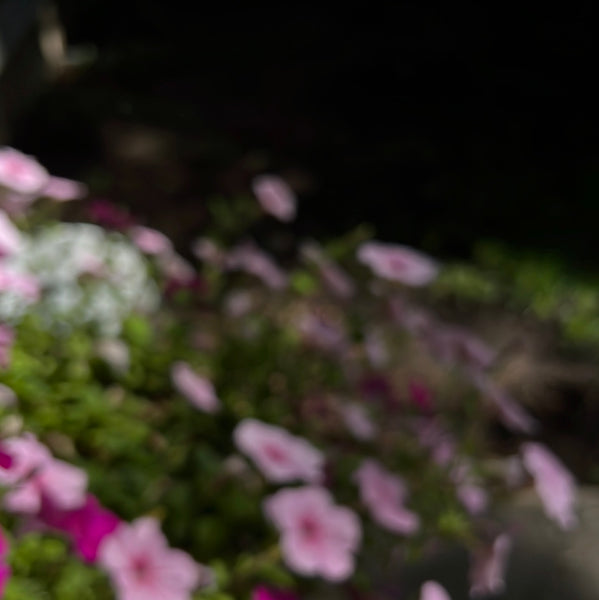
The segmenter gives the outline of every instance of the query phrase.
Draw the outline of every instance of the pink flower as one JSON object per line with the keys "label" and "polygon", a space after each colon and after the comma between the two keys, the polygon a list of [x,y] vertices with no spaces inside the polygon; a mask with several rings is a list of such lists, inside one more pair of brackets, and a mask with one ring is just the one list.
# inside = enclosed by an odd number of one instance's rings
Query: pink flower
{"label": "pink flower", "polygon": [[293,593],[287,591],[277,590],[260,585],[253,589],[252,594],[251,600],[299,600],[297,596]]}
{"label": "pink flower", "polygon": [[3,532],[0,528],[0,598],[4,597],[4,592],[6,584],[9,578],[11,573],[11,569],[5,562],[9,547]]}
{"label": "pink flower", "polygon": [[358,250],[358,260],[369,267],[378,276],[382,278],[400,282],[410,286],[422,286],[431,282],[437,275],[439,269],[436,263],[429,257],[411,248],[404,246],[373,241],[362,243]]}
{"label": "pink flower", "polygon": [[331,496],[324,488],[308,486],[302,488],[284,489],[267,498],[264,503],[264,509],[267,516],[281,532],[281,548],[283,558],[288,567],[298,574],[308,576],[319,575],[331,581],[340,581],[348,578],[354,572],[354,555],[361,540],[361,529],[359,521],[355,513],[347,508],[335,505]]}
{"label": "pink flower", "polygon": [[451,462],[455,455],[456,445],[454,438],[440,423],[437,419],[426,418],[416,420],[413,424],[413,428],[417,436],[419,443],[430,451],[434,462],[441,466],[446,466]]}
{"label": "pink flower", "polygon": [[0,257],[15,254],[20,250],[22,244],[20,232],[14,225],[3,210],[0,210]]}
{"label": "pink flower", "polygon": [[410,380],[409,385],[409,394],[412,404],[424,413],[431,413],[433,409],[432,397],[432,393],[429,387],[425,384],[416,380]]}
{"label": "pink flower", "polygon": [[203,262],[220,268],[224,265],[226,257],[224,251],[212,240],[208,238],[199,238],[192,244],[192,251],[195,256]]}
{"label": "pink flower", "polygon": [[504,576],[508,557],[511,547],[511,542],[510,537],[506,534],[501,534],[495,538],[492,544],[478,549],[472,556],[471,565],[469,574],[470,584],[470,596],[477,596],[481,595],[485,596],[491,594],[495,595],[501,593],[505,587]]}
{"label": "pink flower", "polygon": [[548,517],[556,521],[561,528],[565,530],[573,528],[576,524],[575,506],[577,493],[575,479],[561,462],[547,447],[539,443],[529,442],[522,444],[521,450],[524,466],[533,478],[537,493],[540,498]]}
{"label": "pink flower", "polygon": [[97,557],[99,547],[103,539],[114,531],[120,522],[117,516],[103,507],[93,495],[87,494],[84,505],[74,510],[63,510],[59,509],[47,500],[43,503],[39,518],[45,525],[63,532],[71,539],[79,556],[87,562],[94,562]]}
{"label": "pink flower", "polygon": [[251,458],[263,474],[269,481],[280,483],[298,480],[314,483],[320,482],[323,477],[324,458],[322,453],[302,438],[294,436],[282,428],[249,418],[241,421],[233,432],[233,438],[239,450]]}
{"label": "pink flower", "polygon": [[50,176],[45,186],[39,192],[40,195],[49,197],[57,201],[62,202],[83,198],[87,193],[87,188],[83,183],[60,177]]}
{"label": "pink flower", "polygon": [[422,585],[420,593],[420,600],[451,600],[450,596],[444,588],[438,583],[434,581],[427,581]]}
{"label": "pink flower", "polygon": [[450,474],[451,478],[456,485],[456,494],[458,499],[470,514],[477,515],[483,512],[488,507],[488,495],[485,489],[478,485],[477,481],[472,471],[470,463],[467,459],[461,459],[457,465],[455,465]]}
{"label": "pink flower", "polygon": [[420,527],[420,519],[416,514],[404,507],[404,502],[407,496],[407,490],[403,480],[385,470],[375,460],[364,460],[361,464],[359,469],[355,472],[354,477],[360,488],[360,494],[362,501],[368,508],[374,520],[383,527],[393,532],[406,535],[414,534]]}
{"label": "pink flower", "polygon": [[29,476],[36,470],[42,467],[51,461],[52,457],[46,446],[40,443],[34,435],[30,434],[25,434],[19,437],[15,437],[7,438],[2,441],[2,450],[11,457],[10,465],[4,470],[0,470],[0,484],[6,486],[10,486]]}
{"label": "pink flower", "polygon": [[356,439],[364,441],[371,440],[376,436],[376,427],[368,415],[364,407],[356,403],[349,404],[343,404],[340,409],[342,417],[348,430],[352,433]]}
{"label": "pink flower", "polygon": [[245,243],[236,247],[231,250],[226,258],[226,267],[233,270],[242,270],[258,278],[266,285],[270,288],[278,290],[286,287],[287,283],[287,276],[274,262],[269,255],[264,252],[251,243]]}
{"label": "pink flower", "polygon": [[6,147],[0,150],[0,185],[22,194],[32,194],[37,192],[47,183],[49,176],[46,170],[32,157],[23,154],[15,149]]}
{"label": "pink flower", "polygon": [[0,263],[0,292],[12,292],[29,302],[35,302],[39,300],[41,291],[39,282],[35,277],[29,274],[16,272],[5,268]]}
{"label": "pink flower", "polygon": [[144,253],[150,255],[156,255],[170,253],[173,249],[171,241],[164,234],[157,230],[142,226],[135,226],[129,230],[129,234],[134,244]]}
{"label": "pink flower", "polygon": [[355,292],[355,284],[348,274],[332,261],[326,257],[319,245],[313,242],[308,242],[302,246],[301,250],[304,257],[315,264],[318,268],[322,280],[331,293],[340,298],[345,299],[352,297]]}
{"label": "pink flower", "polygon": [[298,319],[297,327],[307,343],[319,349],[335,353],[343,351],[347,344],[347,337],[340,321],[332,319],[326,315],[322,315],[311,312],[307,312]]}
{"label": "pink flower", "polygon": [[285,181],[279,177],[271,175],[261,175],[253,179],[252,184],[252,189],[260,205],[265,212],[273,216],[281,221],[287,222],[293,220],[296,214],[296,199],[294,193]]}
{"label": "pink flower", "polygon": [[143,517],[130,524],[122,523],[110,534],[103,539],[99,547],[98,554],[99,563],[108,573],[115,588],[119,600],[189,600],[193,589],[201,584],[205,570],[186,553],[180,550],[170,548],[166,539],[161,531],[157,520],[150,517]]}
{"label": "pink flower", "polygon": [[205,412],[214,413],[220,409],[220,401],[211,382],[207,379],[195,373],[187,363],[179,361],[173,364],[171,368],[171,378],[174,386],[182,395],[186,397],[193,406]]}
{"label": "pink flower", "polygon": [[108,200],[99,199],[92,202],[88,210],[89,218],[94,222],[107,228],[119,230],[124,230],[134,225],[135,222],[132,216],[127,212]]}

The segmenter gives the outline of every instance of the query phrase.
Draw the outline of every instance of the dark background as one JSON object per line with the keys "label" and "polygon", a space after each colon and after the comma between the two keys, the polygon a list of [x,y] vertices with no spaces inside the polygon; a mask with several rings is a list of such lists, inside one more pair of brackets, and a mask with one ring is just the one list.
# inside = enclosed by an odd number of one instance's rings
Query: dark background
{"label": "dark background", "polygon": [[363,221],[373,222],[381,238],[417,245],[439,255],[469,257],[475,240],[493,238],[517,247],[562,256],[578,267],[593,269],[598,250],[596,225],[599,214],[599,158],[596,78],[596,11],[583,4],[554,10],[466,4],[432,8],[421,2],[402,2],[391,7],[368,5],[338,8],[289,3],[238,8],[234,3],[211,3],[192,10],[176,2],[59,1],[58,6],[71,45],[95,44],[99,57],[88,70],[58,81],[38,100],[18,127],[13,145],[35,154],[61,174],[75,175],[106,159],[104,123],[144,123],[179,135],[197,149],[176,157],[202,175],[195,191],[178,189],[164,204],[169,211],[192,194],[217,189],[225,168],[249,153],[265,153],[270,171],[300,170],[309,180],[303,193],[299,229],[318,235],[337,234]]}

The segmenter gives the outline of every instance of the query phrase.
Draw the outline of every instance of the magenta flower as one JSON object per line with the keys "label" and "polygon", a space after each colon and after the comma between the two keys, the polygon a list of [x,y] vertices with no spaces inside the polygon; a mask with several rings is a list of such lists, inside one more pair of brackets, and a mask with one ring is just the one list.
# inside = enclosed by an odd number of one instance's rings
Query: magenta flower
{"label": "magenta flower", "polygon": [[272,289],[279,290],[285,288],[287,284],[287,276],[276,264],[269,255],[264,252],[252,243],[244,243],[233,248],[227,256],[225,261],[228,269],[244,271],[258,278],[268,287]]}
{"label": "magenta flower", "polygon": [[430,413],[433,411],[432,392],[430,388],[425,384],[416,380],[409,380],[409,395],[411,403],[423,413]]}
{"label": "magenta flower", "polygon": [[6,584],[10,576],[11,572],[10,568],[5,562],[9,547],[3,532],[0,528],[0,598],[4,597],[4,592]]}
{"label": "magenta flower", "polygon": [[281,590],[277,590],[260,585],[253,589],[252,596],[251,600],[300,600],[294,593],[286,591]]}
{"label": "magenta flower", "polygon": [[359,545],[361,537],[360,523],[355,513],[347,508],[335,505],[331,496],[324,488],[308,486],[301,488],[290,488],[281,490],[264,501],[264,509],[267,516],[275,525],[281,534],[281,549],[283,558],[288,567],[298,574],[308,576],[319,575],[330,581],[340,581],[348,578],[354,572],[354,555]]}
{"label": "magenta flower", "polygon": [[241,421],[233,432],[233,438],[239,450],[251,458],[266,478],[270,481],[280,483],[301,480],[311,483],[317,483],[323,480],[324,457],[322,453],[302,438],[293,435],[279,427],[248,418]]}
{"label": "magenta flower", "polygon": [[202,582],[205,569],[183,551],[170,548],[156,519],[148,517],[138,519],[130,524],[122,523],[111,533],[103,538],[97,554],[99,563],[108,573],[118,596],[119,600],[190,600],[192,591]]}
{"label": "magenta flower", "polygon": [[404,246],[373,241],[362,243],[358,250],[357,256],[359,261],[368,266],[379,277],[412,286],[422,286],[431,282],[438,274],[438,266],[431,258],[411,248]]}
{"label": "magenta flower", "polygon": [[195,407],[205,412],[214,413],[220,409],[221,405],[211,381],[199,375],[185,362],[181,361],[176,361],[171,368],[171,379],[176,389]]}
{"label": "magenta flower", "polygon": [[470,584],[470,596],[486,596],[491,594],[495,595],[501,593],[505,587],[504,577],[509,553],[511,548],[511,538],[506,534],[501,534],[495,538],[492,544],[481,547],[472,555],[471,565],[469,574]]}
{"label": "magenta flower", "polygon": [[385,470],[375,460],[364,460],[354,475],[355,480],[359,484],[361,500],[368,508],[374,520],[381,526],[395,533],[410,535],[416,532],[420,525],[420,520],[417,514],[405,508],[404,503],[407,496],[407,490],[403,480]]}
{"label": "magenta flower", "polygon": [[262,209],[269,214],[281,221],[288,222],[294,220],[296,213],[296,199],[294,193],[285,181],[278,176],[268,175],[261,175],[253,179],[252,184],[252,189]]}
{"label": "magenta flower", "polygon": [[87,562],[94,562],[97,557],[99,547],[104,538],[115,530],[120,521],[116,515],[103,507],[93,495],[87,494],[84,505],[74,510],[60,510],[50,502],[45,500],[38,518],[47,526],[65,533],[72,541],[78,555]]}
{"label": "magenta flower", "polygon": [[20,250],[22,242],[20,233],[3,210],[0,210],[0,257],[14,254]]}
{"label": "magenta flower", "polygon": [[56,201],[63,202],[83,198],[87,193],[87,188],[83,183],[60,177],[50,176],[45,186],[40,190],[39,194],[51,198]]}
{"label": "magenta flower", "polygon": [[12,148],[7,147],[0,149],[0,185],[21,194],[33,194],[37,192],[47,183],[49,176],[45,168],[40,165],[34,158],[26,155]]}
{"label": "magenta flower", "polygon": [[129,235],[136,246],[144,253],[150,255],[157,255],[169,253],[173,250],[172,244],[168,237],[159,231],[154,229],[142,226],[134,226],[129,231]]}
{"label": "magenta flower", "polygon": [[542,503],[547,516],[557,522],[560,527],[565,530],[573,528],[577,522],[575,511],[576,497],[577,493],[575,479],[559,459],[545,446],[539,443],[528,442],[521,445],[521,452],[524,466],[533,478],[537,493]]}
{"label": "magenta flower", "polygon": [[427,581],[422,585],[420,593],[420,600],[451,600],[450,596],[445,589],[438,583],[434,581]]}
{"label": "magenta flower", "polygon": [[115,204],[107,200],[99,199],[92,202],[88,209],[89,218],[95,223],[110,229],[120,230],[124,230],[134,225],[135,221],[130,214]]}

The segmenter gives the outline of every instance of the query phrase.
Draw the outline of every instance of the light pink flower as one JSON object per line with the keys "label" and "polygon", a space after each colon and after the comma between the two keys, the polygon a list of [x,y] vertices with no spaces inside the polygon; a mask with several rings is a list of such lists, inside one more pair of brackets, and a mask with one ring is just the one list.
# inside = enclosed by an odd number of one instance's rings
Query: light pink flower
{"label": "light pink flower", "polygon": [[490,545],[483,546],[475,551],[471,558],[471,565],[469,574],[470,584],[470,596],[486,596],[490,594],[499,594],[504,590],[505,586],[504,578],[508,557],[511,547],[511,538],[505,533],[496,537]]}
{"label": "light pink flower", "polygon": [[458,499],[470,514],[477,515],[483,512],[488,507],[488,495],[485,489],[478,484],[477,479],[472,472],[470,462],[466,459],[461,459],[457,465],[451,470],[450,476],[456,486],[456,495]]}
{"label": "light pink flower", "polygon": [[158,230],[142,226],[134,226],[128,232],[134,244],[144,253],[150,255],[157,255],[171,252],[173,248],[171,242],[168,237]]}
{"label": "light pink flower", "polygon": [[450,596],[445,589],[438,583],[434,581],[427,581],[422,585],[420,593],[420,600],[451,600]]}
{"label": "light pink flower", "polygon": [[199,375],[186,363],[181,361],[176,361],[171,368],[171,377],[173,384],[178,391],[189,400],[189,402],[197,408],[205,412],[212,413],[217,412],[220,408],[220,401],[217,396],[213,385],[209,380]]}
{"label": "light pink flower", "polygon": [[170,281],[182,286],[190,284],[197,278],[197,273],[191,264],[178,254],[174,252],[165,252],[157,255],[157,263],[163,275]]}
{"label": "light pink flower", "polygon": [[224,251],[211,239],[203,237],[204,238],[198,238],[192,245],[192,253],[203,262],[220,268],[220,267],[224,266],[226,258]]}
{"label": "light pink flower", "polygon": [[374,520],[383,527],[393,532],[406,535],[414,534],[419,528],[420,522],[418,515],[403,506],[407,496],[407,489],[404,482],[398,477],[385,470],[376,461],[367,459],[362,462],[359,468],[354,474],[354,478],[359,485],[362,502],[367,506]]}
{"label": "light pink flower", "polygon": [[320,482],[323,477],[324,457],[322,453],[301,437],[294,436],[282,428],[249,418],[241,421],[233,432],[233,437],[238,449],[251,458],[263,474],[269,481],[280,483],[301,480],[312,483]]}
{"label": "light pink flower", "polygon": [[262,175],[254,178],[252,182],[252,189],[262,209],[267,213],[282,221],[287,222],[291,221],[295,218],[296,212],[296,199],[295,195],[289,186],[282,178],[272,175]]}
{"label": "light pink flower", "polygon": [[302,488],[284,489],[267,498],[264,503],[264,509],[267,516],[281,532],[281,547],[283,558],[288,567],[298,574],[308,576],[319,575],[331,581],[340,581],[348,578],[354,572],[354,555],[361,540],[361,527],[356,514],[347,508],[335,505],[331,496],[324,488],[309,486]]}
{"label": "light pink flower", "polygon": [[32,194],[37,192],[47,183],[49,176],[47,171],[32,157],[26,155],[12,148],[6,147],[0,150],[0,185],[22,194]]}
{"label": "light pink flower", "polygon": [[359,261],[370,267],[375,274],[382,278],[400,282],[410,286],[424,286],[436,278],[439,269],[436,263],[429,257],[411,248],[404,246],[373,241],[362,243],[358,250],[357,256]]}
{"label": "light pink flower", "polygon": [[340,298],[345,299],[352,297],[355,292],[355,284],[349,275],[335,263],[326,257],[319,245],[314,242],[308,242],[303,245],[301,249],[302,255],[317,266],[322,280],[331,293]]}
{"label": "light pink flower", "polygon": [[15,226],[3,210],[0,210],[0,257],[15,254],[21,249],[22,244],[20,232]]}
{"label": "light pink flower", "polygon": [[348,430],[352,433],[356,439],[364,441],[371,440],[376,436],[376,427],[364,408],[361,404],[354,403],[344,404],[340,408],[342,417]]}
{"label": "light pink flower", "polygon": [[27,433],[21,436],[7,438],[2,441],[2,449],[12,458],[10,468],[0,470],[0,484],[6,486],[13,485],[32,474],[36,470],[49,463],[52,459],[50,452],[43,444],[41,444],[33,434]]}
{"label": "light pink flower", "polygon": [[298,596],[291,592],[269,588],[261,585],[252,590],[252,596],[251,600],[299,600]]}
{"label": "light pink flower", "polygon": [[421,445],[429,450],[435,463],[441,466],[446,466],[454,459],[456,451],[456,444],[455,440],[449,431],[435,418],[416,419],[412,426]]}
{"label": "light pink flower", "polygon": [[107,571],[114,586],[119,600],[189,600],[193,589],[200,585],[204,576],[204,568],[193,560],[188,554],[180,550],[170,548],[156,519],[148,517],[142,517],[130,524],[121,523],[112,533],[103,538],[98,551],[99,564]]}
{"label": "light pink flower", "polygon": [[87,186],[79,182],[65,178],[60,177],[50,176],[45,186],[39,191],[39,195],[50,197],[54,200],[61,202],[69,201],[82,198],[87,194]]}
{"label": "light pink flower", "polygon": [[29,302],[36,302],[40,297],[41,291],[39,282],[34,276],[29,274],[16,272],[6,268],[0,262],[0,292],[12,292]]}
{"label": "light pink flower", "polygon": [[341,322],[334,320],[327,316],[314,313],[315,312],[307,312],[298,319],[297,326],[299,331],[307,343],[319,349],[335,353],[344,351],[347,344],[347,338]]}
{"label": "light pink flower", "polygon": [[258,278],[266,285],[270,288],[278,290],[287,287],[287,276],[275,263],[270,256],[251,243],[244,243],[233,248],[226,257],[226,267],[233,270],[242,270]]}
{"label": "light pink flower", "polygon": [[548,517],[556,521],[561,528],[565,530],[573,528],[577,522],[575,510],[577,491],[574,478],[559,459],[545,446],[539,443],[530,442],[522,444],[521,449],[524,466],[533,478],[537,493],[540,498]]}

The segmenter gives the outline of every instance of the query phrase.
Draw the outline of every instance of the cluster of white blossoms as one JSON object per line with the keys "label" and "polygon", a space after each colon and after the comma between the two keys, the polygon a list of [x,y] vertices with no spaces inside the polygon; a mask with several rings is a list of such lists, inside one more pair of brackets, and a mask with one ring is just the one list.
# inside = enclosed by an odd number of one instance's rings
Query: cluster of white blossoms
{"label": "cluster of white blossoms", "polygon": [[[18,252],[5,259],[5,264],[12,272],[33,276],[40,286],[41,295],[35,302],[35,310],[49,327],[68,327],[76,325],[87,325],[97,328],[98,332],[106,336],[116,335],[120,332],[124,319],[134,311],[152,312],[159,306],[160,294],[155,282],[151,279],[146,260],[137,248],[126,238],[120,234],[106,231],[95,225],[80,223],[58,223],[39,230],[30,235],[22,234],[22,245]],[[4,291],[0,296],[0,320],[14,323],[33,308],[21,295]]]}

